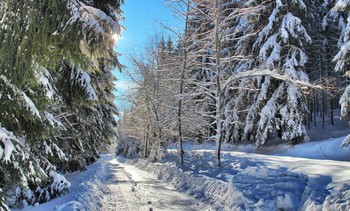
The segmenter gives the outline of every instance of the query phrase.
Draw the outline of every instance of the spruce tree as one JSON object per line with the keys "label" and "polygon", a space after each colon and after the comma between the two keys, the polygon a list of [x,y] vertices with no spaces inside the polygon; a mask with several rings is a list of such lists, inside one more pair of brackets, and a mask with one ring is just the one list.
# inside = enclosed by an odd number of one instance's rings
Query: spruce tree
{"label": "spruce tree", "polygon": [[[286,1],[277,1],[267,2],[260,8],[259,15],[256,19],[252,19],[255,28],[258,32],[256,39],[253,45],[252,54],[258,56],[254,61],[253,67],[260,69],[270,69],[288,77],[293,80],[309,81],[308,77],[304,69],[307,60],[307,56],[304,49],[312,41],[303,25],[304,15],[307,7],[303,1]],[[252,106],[249,110],[243,135],[243,139],[250,140],[255,140],[258,147],[264,144],[273,134],[277,133],[283,141],[297,143],[307,140],[307,136],[304,123],[307,112],[306,100],[304,95],[297,85],[284,81],[279,81],[269,76],[257,77],[257,88],[261,90],[252,96],[255,96]],[[249,6],[257,6],[264,2],[258,1],[249,1]],[[258,127],[253,127],[256,123]],[[255,133],[255,137],[250,136]]]}
{"label": "spruce tree", "polygon": [[[340,47],[339,51],[333,60],[336,61],[335,71],[344,73],[345,78],[349,77],[349,72],[347,68],[349,60],[350,50],[349,51],[350,39],[350,20],[349,22],[350,2],[343,0],[338,0],[335,5],[333,9],[334,10],[340,13],[341,17],[339,18],[340,22],[340,26],[342,26],[341,31],[341,35],[339,39],[340,43]],[[341,106],[341,116],[345,119],[349,119],[350,114],[350,110],[349,106],[350,102],[349,98],[350,94],[350,84],[345,89],[341,97],[339,102]],[[350,135],[348,135],[343,142],[341,146],[348,146],[350,143]]]}
{"label": "spruce tree", "polygon": [[[115,42],[112,35],[120,34],[121,27],[118,23],[121,12],[119,8],[122,1],[68,1],[64,0],[54,1],[35,0],[26,2],[5,0],[0,2],[0,52],[2,56],[0,60],[0,124],[1,128],[0,145],[1,178],[0,186],[2,190],[0,199],[2,207],[8,193],[15,192],[15,204],[8,204],[12,206],[23,206],[37,202],[44,202],[66,192],[71,184],[58,174],[62,171],[84,169],[87,164],[95,160],[100,150],[108,143],[115,139],[116,135],[115,131],[117,110],[113,102],[113,79],[111,71],[114,67],[121,67],[117,59],[117,54],[113,49]],[[32,192],[30,199],[25,192]]]}

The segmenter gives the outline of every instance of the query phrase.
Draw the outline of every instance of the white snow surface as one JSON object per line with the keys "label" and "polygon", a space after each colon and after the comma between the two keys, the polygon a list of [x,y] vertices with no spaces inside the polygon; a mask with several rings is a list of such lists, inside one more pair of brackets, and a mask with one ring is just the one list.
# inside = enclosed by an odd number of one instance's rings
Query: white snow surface
{"label": "white snow surface", "polygon": [[11,140],[15,140],[16,139],[13,134],[13,133],[8,131],[0,125],[0,144],[1,142],[4,147],[0,146],[0,160],[3,160],[9,163],[12,152],[16,150],[15,146],[14,145]]}
{"label": "white snow surface", "polygon": [[340,147],[344,137],[296,145],[284,145],[280,147],[268,147],[256,152],[252,145],[240,145],[233,147],[227,144],[223,144],[222,159],[222,167],[214,167],[214,143],[198,144],[185,143],[185,165],[180,165],[175,161],[177,157],[175,148],[168,150],[168,157],[160,162],[153,163],[143,159],[135,159],[115,158],[111,155],[101,155],[101,159],[89,166],[86,171],[69,174],[65,176],[71,183],[71,191],[66,195],[38,206],[25,208],[24,210],[148,210],[210,210],[333,210],[350,210],[350,147],[344,148]]}
{"label": "white snow surface", "polygon": [[176,152],[171,150],[168,158],[159,163],[152,163],[141,159],[137,160],[129,160],[128,162],[140,168],[157,174],[159,178],[174,185],[177,189],[211,204],[215,210],[350,210],[350,204],[350,168],[350,148],[339,148],[344,137],[336,139],[331,139],[321,142],[312,142],[291,147],[280,148],[276,151],[266,151],[261,154],[231,151],[233,150],[250,151],[249,147],[245,148],[241,147],[234,148],[224,145],[222,155],[222,166],[218,168],[213,165],[214,157],[213,149],[215,144],[205,144],[205,149],[201,149],[200,145],[186,145],[185,165],[180,166],[175,162]]}
{"label": "white snow surface", "polygon": [[210,210],[210,206],[203,203],[185,194],[177,192],[173,186],[165,183],[157,179],[155,175],[139,169],[131,165],[125,164],[123,158],[121,163],[111,155],[103,154],[99,160],[88,167],[86,171],[67,174],[65,176],[71,183],[71,188],[69,193],[59,198],[54,199],[46,203],[35,206],[27,207],[21,210],[40,211],[63,211],[84,210],[88,211],[93,210],[127,210],[131,211],[140,210],[150,210],[151,208],[155,210]]}

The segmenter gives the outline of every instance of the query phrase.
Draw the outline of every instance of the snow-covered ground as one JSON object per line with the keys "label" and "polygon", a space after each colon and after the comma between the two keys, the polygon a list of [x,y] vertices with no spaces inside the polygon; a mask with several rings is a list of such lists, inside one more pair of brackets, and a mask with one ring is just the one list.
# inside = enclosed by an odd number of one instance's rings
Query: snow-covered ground
{"label": "snow-covered ground", "polygon": [[175,150],[171,150],[168,158],[158,163],[151,163],[142,159],[126,161],[140,168],[155,173],[161,179],[172,184],[180,191],[200,199],[209,204],[216,210],[350,210],[350,162],[345,162],[350,160],[350,148],[339,148],[344,137],[336,139],[331,139],[320,142],[312,142],[294,146],[286,146],[275,149],[277,150],[267,149],[257,152],[261,154],[231,151],[233,150],[248,151],[253,150],[253,146],[241,146],[233,148],[228,145],[224,145],[222,168],[214,167],[214,144],[195,145],[191,144],[186,144],[185,165],[177,166]]}
{"label": "snow-covered ground", "polygon": [[28,207],[23,210],[47,211],[52,210],[62,211],[79,210],[151,210],[213,210],[350,210],[350,152],[350,148],[339,148],[344,137],[335,139],[330,139],[319,142],[312,142],[294,146],[286,145],[274,149],[268,147],[255,153],[253,146],[232,146],[224,144],[222,155],[222,167],[214,167],[214,144],[208,144],[197,145],[191,144],[185,144],[185,165],[179,166],[176,161],[176,151],[170,148],[168,157],[160,162],[152,163],[143,159],[127,159],[110,155],[102,155],[100,159],[85,171],[66,175],[71,184],[71,191],[66,195],[35,207]]}
{"label": "snow-covered ground", "polygon": [[128,211],[147,210],[210,210],[211,207],[185,194],[176,191],[174,187],[159,180],[155,175],[139,169],[133,166],[127,164],[123,164],[117,161],[113,155],[101,155],[101,159],[92,165],[85,171],[67,175],[67,179],[73,184],[69,193],[61,197],[40,205],[33,207],[28,207],[22,210],[31,211],[63,211],[84,210],[88,211],[101,210],[109,210],[113,211],[118,210]]}

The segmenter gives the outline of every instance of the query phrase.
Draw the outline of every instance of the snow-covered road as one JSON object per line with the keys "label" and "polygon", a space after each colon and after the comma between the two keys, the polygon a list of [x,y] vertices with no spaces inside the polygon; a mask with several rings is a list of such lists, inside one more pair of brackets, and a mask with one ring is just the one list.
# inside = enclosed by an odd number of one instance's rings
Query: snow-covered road
{"label": "snow-covered road", "polygon": [[80,172],[71,173],[66,175],[67,178],[72,184],[70,192],[63,196],[42,204],[25,208],[22,210],[31,211],[88,211],[92,210],[105,211],[135,211],[140,210],[144,211],[155,210],[210,210],[209,206],[183,193],[177,192],[174,187],[159,180],[155,175],[139,169],[131,165],[118,162],[113,155],[103,154],[98,161],[89,166],[87,170]]}
{"label": "snow-covered road", "polygon": [[115,159],[110,159],[107,166],[109,174],[105,181],[106,189],[106,194],[103,200],[103,205],[102,210],[127,210],[131,211],[138,210],[203,210],[209,209],[207,207],[197,200],[177,191],[171,186],[158,180],[155,175],[149,173],[138,169],[136,167],[129,165],[120,163]]}

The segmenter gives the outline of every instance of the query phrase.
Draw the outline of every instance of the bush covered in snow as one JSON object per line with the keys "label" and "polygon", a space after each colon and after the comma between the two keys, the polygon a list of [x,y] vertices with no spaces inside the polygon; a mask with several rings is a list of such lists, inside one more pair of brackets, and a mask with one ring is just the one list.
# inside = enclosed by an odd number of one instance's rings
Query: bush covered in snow
{"label": "bush covered in snow", "polygon": [[137,140],[139,139],[133,137],[129,137],[119,136],[118,140],[117,138],[116,155],[120,155],[124,156],[128,158],[134,158],[140,156],[141,152],[140,151],[140,140]]}

